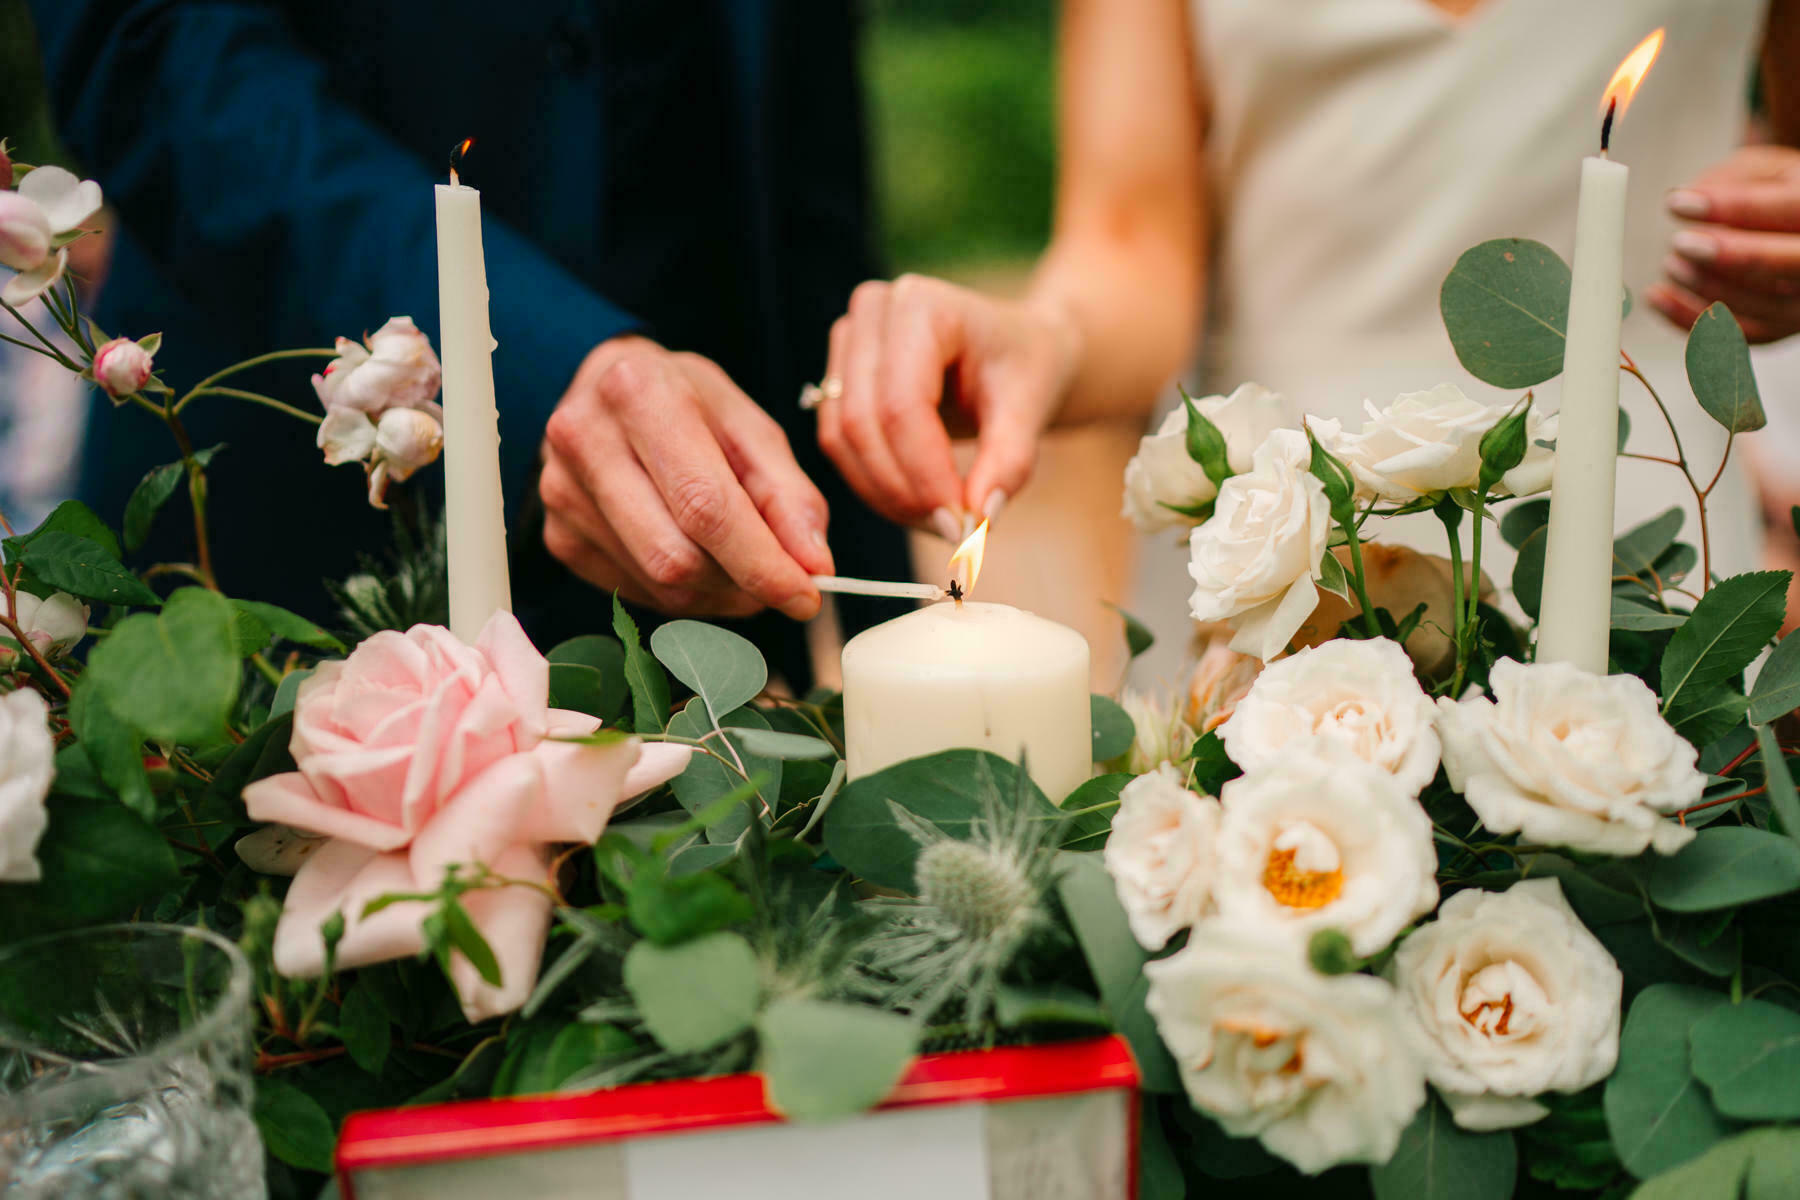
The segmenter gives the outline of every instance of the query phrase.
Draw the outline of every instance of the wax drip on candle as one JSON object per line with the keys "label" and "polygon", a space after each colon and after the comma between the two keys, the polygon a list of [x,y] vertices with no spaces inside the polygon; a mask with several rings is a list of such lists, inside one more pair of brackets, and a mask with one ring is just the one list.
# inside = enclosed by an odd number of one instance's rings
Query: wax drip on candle
{"label": "wax drip on candle", "polygon": [[451,186],[460,186],[458,167],[473,144],[473,138],[466,138],[452,147],[449,157],[449,178]]}

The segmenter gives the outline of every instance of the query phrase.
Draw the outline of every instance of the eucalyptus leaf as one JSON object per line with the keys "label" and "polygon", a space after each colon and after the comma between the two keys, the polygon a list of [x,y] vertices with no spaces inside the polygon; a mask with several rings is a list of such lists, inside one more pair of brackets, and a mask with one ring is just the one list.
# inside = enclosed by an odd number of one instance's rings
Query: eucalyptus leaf
{"label": "eucalyptus leaf", "polygon": [[1547,245],[1526,239],[1509,238],[1484,242],[1463,253],[1446,278],[1440,291],[1440,311],[1455,352],[1466,369],[1483,381],[1505,389],[1530,388],[1561,373],[1571,280],[1569,268]]}
{"label": "eucalyptus leaf", "polygon": [[1612,603],[1610,625],[1612,629],[1633,632],[1653,632],[1677,629],[1687,621],[1687,614],[1666,612],[1623,597],[1615,593]]}
{"label": "eucalyptus leaf", "polygon": [[1517,550],[1529,536],[1547,525],[1549,512],[1549,499],[1535,498],[1522,501],[1511,505],[1500,519],[1499,530],[1506,543]]}
{"label": "eucalyptus leaf", "polygon": [[1617,1068],[1605,1084],[1604,1105],[1608,1127],[1621,1162],[1637,1177],[1647,1178],[1697,1157],[1729,1133],[1730,1127],[1713,1106],[1703,1085],[1692,1075],[1688,1035],[1695,1023],[1728,1000],[1723,994],[1681,984],[1657,983],[1640,992],[1632,1003],[1620,1038]]}
{"label": "eucalyptus leaf", "polygon": [[1665,511],[1615,538],[1613,544],[1614,573],[1641,577],[1674,543],[1684,523],[1685,511],[1677,505]]}
{"label": "eucalyptus leaf", "polygon": [[1800,1013],[1765,1001],[1748,998],[1741,1003],[1714,1008],[1693,1025],[1689,1034],[1695,1074],[1710,1089],[1714,1106],[1727,1117],[1745,1120],[1800,1120]]}
{"label": "eucalyptus leaf", "polygon": [[751,642],[736,633],[698,621],[678,620],[657,627],[650,639],[651,650],[670,672],[704,701],[715,722],[754,699],[767,684],[767,667],[761,654]]}
{"label": "eucalyptus leaf", "polygon": [[121,564],[113,553],[92,539],[57,530],[39,534],[21,547],[18,561],[32,577],[50,586],[87,600],[115,604],[153,606],[161,602],[157,594]]}
{"label": "eucalyptus leaf", "polygon": [[676,1054],[698,1053],[750,1029],[763,997],[756,954],[744,937],[732,932],[715,932],[682,944],[664,947],[644,940],[634,945],[623,960],[624,981],[649,1031],[666,1050]]}
{"label": "eucalyptus leaf", "polygon": [[1376,1200],[1508,1200],[1513,1194],[1519,1159],[1511,1131],[1479,1133],[1461,1129],[1441,1100],[1434,1095],[1429,1097],[1402,1135],[1390,1160],[1371,1169],[1370,1179]]}
{"label": "eucalyptus leaf", "polygon": [[1001,986],[996,993],[995,1018],[1000,1027],[1010,1029],[1033,1026],[1084,1026],[1103,1031],[1111,1031],[1111,1023],[1097,1000],[1085,991],[1065,985],[1051,984],[1035,986]]}
{"label": "eucalyptus leaf", "polygon": [[1687,375],[1697,401],[1706,412],[1732,433],[1748,433],[1762,428],[1767,422],[1756,384],[1747,341],[1735,317],[1723,302],[1714,302],[1700,316],[1689,331],[1685,353]]}
{"label": "eucalyptus leaf", "polygon": [[161,742],[196,745],[222,738],[241,683],[241,670],[232,645],[232,608],[225,599],[206,589],[188,586],[173,593],[159,614],[141,613],[126,618],[91,651],[85,681],[117,716],[145,735]]}
{"label": "eucalyptus leaf", "polygon": [[1703,693],[1713,685],[1733,679],[1748,666],[1779,631],[1785,613],[1789,572],[1767,571],[1742,574],[1719,582],[1698,601],[1688,621],[1671,636],[1661,662],[1661,692],[1665,714],[1694,701],[1688,692]]}
{"label": "eucalyptus leaf", "polygon": [[797,1121],[822,1121],[846,1116],[871,1108],[888,1096],[903,1076],[915,1053],[919,1030],[907,1017],[862,1005],[796,997],[773,1001],[757,1022],[770,1102],[776,1110]]}
{"label": "eucalyptus leaf", "polygon": [[1654,859],[1648,867],[1646,883],[1652,902],[1673,912],[1698,912],[1740,906],[1800,889],[1800,844],[1780,835],[1747,826],[1703,828],[1687,846],[1671,857]]}
{"label": "eucalyptus leaf", "polygon": [[[724,735],[708,738],[707,745],[727,762],[704,753],[694,753],[683,772],[671,782],[677,801],[690,813],[699,815],[739,788],[747,777],[761,777],[760,803],[772,809],[780,792],[783,769],[781,761],[755,752],[737,741],[739,729],[769,732],[767,720],[755,709],[743,708],[724,714]],[[696,697],[669,721],[669,734],[700,740],[714,730],[702,701]],[[712,842],[734,842],[748,827],[752,818],[750,806],[741,805],[706,827],[705,837]],[[744,770],[744,776],[726,764],[734,759]]]}
{"label": "eucalyptus leaf", "polygon": [[558,706],[577,710],[599,718],[604,722],[613,722],[623,713],[630,702],[624,648],[618,640],[600,635],[587,635],[565,641],[552,648],[545,656],[551,664],[552,688],[558,699]]}
{"label": "eucalyptus leaf", "polygon": [[1518,547],[1511,582],[1514,598],[1524,612],[1534,620],[1539,616],[1547,539],[1547,527],[1540,527],[1529,534]]}
{"label": "eucalyptus leaf", "polygon": [[272,719],[292,711],[296,700],[299,687],[314,672],[310,667],[287,672],[282,678],[271,704],[270,715]]}
{"label": "eucalyptus leaf", "polygon": [[731,734],[732,740],[746,750],[766,758],[786,760],[811,760],[831,758],[837,754],[834,748],[820,738],[785,732],[764,730],[746,727]]}
{"label": "eucalyptus leaf", "polygon": [[1800,638],[1790,636],[1783,638],[1760,668],[1750,694],[1750,719],[1757,724],[1767,724],[1792,711],[1800,704]]}
{"label": "eucalyptus leaf", "polygon": [[1126,773],[1111,773],[1094,777],[1082,783],[1062,801],[1061,808],[1072,816],[1063,832],[1062,848],[1070,850],[1096,850],[1104,846],[1110,834],[1112,816],[1118,809],[1120,792],[1136,777]]}
{"label": "eucalyptus leaf", "polygon": [[1108,697],[1095,694],[1090,697],[1091,725],[1093,744],[1092,760],[1096,762],[1106,762],[1119,757],[1130,750],[1136,735],[1135,725],[1130,715],[1119,705]]}

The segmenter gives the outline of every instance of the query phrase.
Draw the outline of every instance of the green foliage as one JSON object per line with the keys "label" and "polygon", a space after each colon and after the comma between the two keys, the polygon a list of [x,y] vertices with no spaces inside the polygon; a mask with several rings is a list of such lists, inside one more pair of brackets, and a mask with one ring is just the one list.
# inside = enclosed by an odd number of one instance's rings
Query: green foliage
{"label": "green foliage", "polygon": [[843,1117],[870,1108],[885,1098],[899,1081],[914,1054],[920,1030],[904,1016],[854,1004],[789,997],[771,1003],[756,1022],[770,1099],[775,1108],[794,1120],[821,1121]]}
{"label": "green foliage", "polygon": [[1535,498],[1512,504],[1500,518],[1499,530],[1506,543],[1516,549],[1520,548],[1529,536],[1547,525],[1549,512],[1549,499]]}
{"label": "green foliage", "polygon": [[1724,303],[1716,301],[1701,314],[1689,332],[1685,353],[1688,380],[1701,407],[1731,433],[1746,433],[1762,428],[1767,422],[1752,368],[1748,345],[1740,325]]}
{"label": "green foliage", "polygon": [[1685,511],[1676,505],[1613,539],[1613,556],[1616,575],[1643,576],[1675,542],[1685,521]]}
{"label": "green foliage", "polygon": [[663,946],[641,941],[626,954],[623,965],[624,981],[649,1031],[664,1048],[679,1055],[709,1049],[749,1029],[763,998],[757,959],[747,940],[733,932],[716,932],[677,945]]}
{"label": "green foliage", "polygon": [[1527,421],[1532,399],[1528,393],[1525,399],[1483,435],[1478,446],[1480,461],[1477,490],[1484,495],[1508,472],[1515,468],[1522,462],[1528,448]]}
{"label": "green foliage", "polygon": [[198,587],[175,591],[159,614],[138,614],[125,618],[91,654],[81,686],[94,689],[99,699],[124,722],[147,737],[164,742],[199,745],[221,740],[242,679],[237,657],[232,649],[232,609],[228,602],[217,594]]}
{"label": "green foliage", "polygon": [[1722,994],[1678,984],[1661,982],[1643,990],[1631,1004],[1620,1039],[1618,1066],[1605,1085],[1604,1106],[1615,1149],[1626,1168],[1643,1179],[1697,1157],[1725,1136],[1731,1128],[1713,1106],[1703,1085],[1693,1076],[1689,1048],[1690,1029],[1727,1000]]}
{"label": "green foliage", "polygon": [[1766,724],[1790,712],[1800,704],[1800,638],[1784,637],[1762,666],[1751,692],[1749,714],[1752,721],[1758,724]]}
{"label": "green foliage", "polygon": [[1112,816],[1118,808],[1120,791],[1136,777],[1126,773],[1110,773],[1097,776],[1083,782],[1062,801],[1061,808],[1071,816],[1064,829],[1062,847],[1069,850],[1096,850],[1104,845],[1110,832]]}
{"label": "green foliage", "polygon": [[1351,598],[1351,580],[1334,552],[1327,550],[1320,560],[1319,569],[1318,587],[1323,590],[1346,600]]}
{"label": "green foliage", "polygon": [[140,815],[117,803],[69,795],[54,795],[48,803],[49,824],[37,852],[42,879],[30,888],[37,910],[51,914],[58,924],[75,924],[122,917],[180,883],[179,867],[173,849]]}
{"label": "green foliage", "polygon": [[1109,602],[1104,602],[1106,606],[1119,615],[1123,623],[1129,658],[1134,660],[1151,648],[1155,641],[1153,633],[1140,619],[1116,605]]}
{"label": "green foliage", "polygon": [[1796,1180],[1800,1180],[1800,1129],[1768,1127],[1745,1132],[1715,1145],[1708,1152],[1654,1178],[1633,1192],[1630,1200],[1792,1200]]}
{"label": "green foliage", "polygon": [[105,555],[116,562],[121,558],[120,544],[112,531],[98,515],[80,501],[66,500],[57,505],[35,529],[15,538],[7,538],[5,547],[8,558],[20,557],[25,549],[52,534],[62,534],[92,542],[102,549]]}
{"label": "green foliage", "polygon": [[1517,1172],[1518,1157],[1512,1132],[1475,1133],[1458,1127],[1442,1101],[1431,1095],[1404,1133],[1390,1161],[1371,1170],[1370,1177],[1376,1200],[1505,1200],[1512,1195]]}
{"label": "green foliage", "polygon": [[1135,726],[1131,717],[1121,706],[1106,696],[1095,694],[1090,697],[1090,708],[1093,748],[1092,759],[1096,762],[1107,762],[1120,757],[1129,751],[1135,739]]}
{"label": "green foliage", "polygon": [[304,617],[272,604],[256,601],[234,599],[229,602],[236,612],[255,618],[273,636],[302,646],[344,654],[348,649],[338,638]]}
{"label": "green foliage", "polygon": [[[690,814],[705,812],[722,797],[737,791],[747,775],[762,778],[760,805],[771,809],[780,792],[783,767],[781,760],[755,753],[730,731],[740,728],[769,732],[767,719],[756,709],[741,708],[724,713],[723,724],[726,732],[710,737],[707,744],[726,761],[701,752],[694,755],[672,786],[677,799]],[[669,721],[668,732],[675,736],[697,739],[713,734],[714,726],[700,698],[695,698]],[[708,841],[731,842],[742,835],[753,819],[749,805],[741,805],[705,827]],[[736,769],[741,762],[743,774]]]}
{"label": "green foliage", "polygon": [[1178,385],[1186,413],[1185,447],[1189,457],[1202,468],[1206,476],[1216,489],[1232,474],[1227,458],[1227,446],[1223,435],[1211,421],[1201,413],[1191,397]]}
{"label": "green foliage", "polygon": [[614,722],[623,712],[631,699],[626,675],[624,648],[618,640],[600,635],[586,635],[562,642],[545,655],[550,663],[551,689],[555,706],[583,712],[607,722]]}
{"label": "green foliage", "polygon": [[1524,612],[1535,621],[1540,615],[1542,584],[1547,543],[1547,526],[1540,526],[1525,537],[1524,541],[1518,545],[1511,581],[1511,587],[1516,601]]}
{"label": "green foliage", "polygon": [[1678,854],[1649,863],[1646,884],[1651,899],[1660,907],[1676,912],[1697,912],[1736,907],[1800,889],[1800,844],[1783,836],[1744,825],[1704,828]]}
{"label": "green foliage", "polygon": [[1760,1000],[1747,1000],[1741,1003],[1714,1008],[1694,1024],[1689,1032],[1695,1075],[1709,1088],[1714,1106],[1726,1117],[1743,1120],[1800,1120],[1800,1013]]}
{"label": "green foliage", "polygon": [[1530,388],[1561,373],[1565,341],[1571,276],[1567,265],[1546,245],[1525,239],[1509,238],[1487,241],[1461,254],[1440,289],[1440,312],[1458,359],[1476,378],[1505,389]]}
{"label": "green foliage", "polygon": [[[123,519],[123,539],[126,548],[134,552],[142,547],[148,536],[154,519],[164,504],[170,499],[185,476],[186,464],[180,461],[151,468],[129,496]],[[224,443],[194,451],[193,459],[203,470],[216,454],[224,448]]]}
{"label": "green foliage", "polygon": [[758,649],[745,638],[722,628],[696,621],[680,620],[667,623],[654,630],[650,642],[652,652],[674,676],[701,698],[715,725],[727,714],[752,701],[767,684],[767,667]]}
{"label": "green foliage", "polygon": [[317,1101],[305,1091],[274,1076],[264,1076],[257,1081],[253,1113],[265,1147],[277,1159],[305,1170],[320,1172],[330,1172],[336,1136],[334,1123]]}
{"label": "green foliage", "polygon": [[633,712],[632,727],[637,733],[659,732],[665,729],[670,709],[670,698],[667,678],[662,668],[642,646],[636,625],[615,593],[613,600],[613,628],[623,648],[626,678],[631,696]]}
{"label": "green foliage", "polygon": [[1355,479],[1348,467],[1328,451],[1317,439],[1309,426],[1306,431],[1311,448],[1310,473],[1322,483],[1333,522],[1341,527],[1348,526],[1354,521],[1354,505]]}
{"label": "green foliage", "polygon": [[351,1057],[363,1070],[378,1076],[383,1072],[390,1046],[390,1022],[385,1003],[378,989],[366,986],[354,986],[349,989],[340,1008],[336,1024],[338,1033]]}
{"label": "green foliage", "polygon": [[1778,632],[1784,615],[1789,573],[1784,571],[1749,572],[1720,582],[1703,596],[1687,622],[1674,632],[1663,655],[1661,667],[1661,694],[1666,715],[1686,705],[1690,710],[1708,690],[1732,680],[1748,666]]}
{"label": "green foliage", "polygon": [[92,539],[52,529],[35,536],[21,548],[18,560],[30,578],[48,588],[65,591],[79,598],[101,603],[152,606],[160,602],[157,594],[120,563],[114,552]]}

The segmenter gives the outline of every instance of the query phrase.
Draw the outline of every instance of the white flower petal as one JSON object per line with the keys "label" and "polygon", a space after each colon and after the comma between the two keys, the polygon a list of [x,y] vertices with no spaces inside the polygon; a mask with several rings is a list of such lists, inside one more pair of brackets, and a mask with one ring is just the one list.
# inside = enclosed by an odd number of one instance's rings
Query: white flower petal
{"label": "white flower petal", "polygon": [[74,230],[100,209],[103,203],[102,190],[97,182],[80,178],[63,168],[56,166],[39,166],[23,178],[16,189],[18,193],[39,205],[54,232],[62,233]]}
{"label": "white flower petal", "polygon": [[65,247],[48,257],[35,269],[14,275],[0,290],[0,298],[15,308],[37,298],[54,286],[61,280],[67,265],[68,253]]}

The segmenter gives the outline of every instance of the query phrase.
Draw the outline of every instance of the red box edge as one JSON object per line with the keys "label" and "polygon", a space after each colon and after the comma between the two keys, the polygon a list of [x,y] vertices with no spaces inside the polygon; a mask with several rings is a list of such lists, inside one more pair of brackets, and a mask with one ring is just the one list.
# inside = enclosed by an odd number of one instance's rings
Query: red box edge
{"label": "red box edge", "polygon": [[[649,1082],[589,1093],[465,1101],[351,1113],[344,1122],[335,1153],[336,1175],[344,1200],[354,1200],[353,1171],[584,1144],[642,1135],[683,1132],[726,1125],[755,1125],[784,1120],[768,1104],[761,1075],[741,1074],[708,1079]],[[1078,1041],[942,1053],[918,1057],[880,1109],[899,1109],[937,1103],[1039,1098],[1088,1091],[1137,1088],[1138,1068],[1123,1037],[1111,1035]],[[1129,1195],[1137,1195],[1136,1147],[1139,1117],[1135,1103],[1130,1113]]]}

